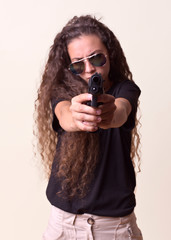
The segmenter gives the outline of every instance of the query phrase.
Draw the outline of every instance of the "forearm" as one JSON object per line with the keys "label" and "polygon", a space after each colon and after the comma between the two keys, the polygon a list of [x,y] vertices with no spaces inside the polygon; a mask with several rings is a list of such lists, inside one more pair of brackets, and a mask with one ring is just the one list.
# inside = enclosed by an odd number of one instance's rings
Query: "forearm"
{"label": "forearm", "polygon": [[65,131],[72,132],[77,131],[79,130],[75,123],[74,122],[73,117],[72,119],[72,114],[70,110],[71,102],[69,101],[63,101],[59,103],[58,103],[55,109],[55,113],[58,119],[60,125]]}
{"label": "forearm", "polygon": [[125,110],[123,109],[116,109],[115,113],[113,114],[113,118],[110,125],[110,128],[117,128],[122,126],[127,120],[127,115]]}
{"label": "forearm", "polygon": [[115,128],[120,127],[126,122],[131,111],[131,106],[128,100],[120,98],[119,98],[115,100],[116,109],[113,115],[113,118],[111,122],[111,128]]}

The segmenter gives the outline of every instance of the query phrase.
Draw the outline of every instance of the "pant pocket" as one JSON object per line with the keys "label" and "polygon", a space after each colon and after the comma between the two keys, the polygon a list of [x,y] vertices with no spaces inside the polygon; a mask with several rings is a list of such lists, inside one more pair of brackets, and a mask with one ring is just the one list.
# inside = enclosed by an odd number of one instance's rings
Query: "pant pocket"
{"label": "pant pocket", "polygon": [[130,240],[143,240],[142,234],[136,223],[130,225],[128,225],[127,228],[129,239]]}

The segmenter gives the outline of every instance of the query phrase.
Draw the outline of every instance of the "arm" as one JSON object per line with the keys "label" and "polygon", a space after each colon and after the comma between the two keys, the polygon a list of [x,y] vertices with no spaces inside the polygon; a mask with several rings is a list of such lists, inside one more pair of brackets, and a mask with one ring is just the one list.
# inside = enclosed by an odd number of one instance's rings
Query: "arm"
{"label": "arm", "polygon": [[127,121],[128,117],[132,110],[132,107],[130,103],[127,99],[123,98],[117,98],[115,101],[116,109],[113,119],[113,123],[114,127],[119,127],[121,126]]}

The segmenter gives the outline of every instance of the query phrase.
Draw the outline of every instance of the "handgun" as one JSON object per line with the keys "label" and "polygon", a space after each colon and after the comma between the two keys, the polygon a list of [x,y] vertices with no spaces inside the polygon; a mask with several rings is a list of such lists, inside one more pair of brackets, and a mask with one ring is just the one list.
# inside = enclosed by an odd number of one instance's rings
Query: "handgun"
{"label": "handgun", "polygon": [[88,85],[88,93],[92,94],[92,101],[87,102],[87,105],[94,107],[97,107],[101,104],[97,102],[97,99],[99,95],[104,93],[103,84],[104,80],[102,79],[101,74],[97,73],[94,74],[94,76],[93,74],[89,80]]}

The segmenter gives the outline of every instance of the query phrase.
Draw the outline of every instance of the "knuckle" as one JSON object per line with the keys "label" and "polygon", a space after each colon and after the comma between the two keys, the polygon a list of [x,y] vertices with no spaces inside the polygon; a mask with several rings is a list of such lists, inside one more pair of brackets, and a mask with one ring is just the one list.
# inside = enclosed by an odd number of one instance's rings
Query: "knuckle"
{"label": "knuckle", "polygon": [[75,98],[74,96],[71,100],[72,105],[75,101],[76,96]]}
{"label": "knuckle", "polygon": [[99,118],[97,116],[93,116],[92,118],[92,122],[96,122],[94,123],[99,122]]}
{"label": "knuckle", "polygon": [[83,131],[87,131],[87,128],[83,123],[81,129]]}
{"label": "knuckle", "polygon": [[81,112],[83,111],[83,107],[82,104],[79,104],[78,107],[78,111]]}
{"label": "knuckle", "polygon": [[71,104],[69,108],[69,109],[72,113],[73,109],[73,105]]}
{"label": "knuckle", "polygon": [[83,114],[79,114],[79,120],[83,121],[86,120],[84,115]]}

